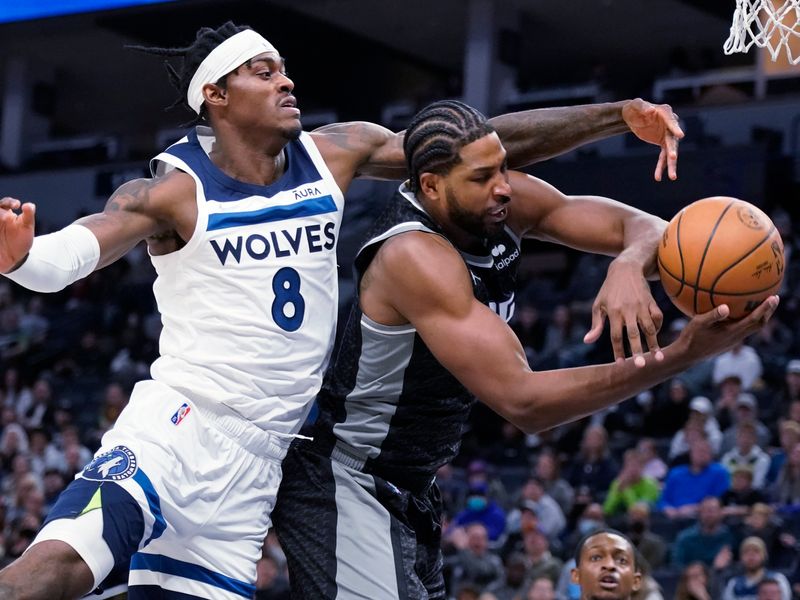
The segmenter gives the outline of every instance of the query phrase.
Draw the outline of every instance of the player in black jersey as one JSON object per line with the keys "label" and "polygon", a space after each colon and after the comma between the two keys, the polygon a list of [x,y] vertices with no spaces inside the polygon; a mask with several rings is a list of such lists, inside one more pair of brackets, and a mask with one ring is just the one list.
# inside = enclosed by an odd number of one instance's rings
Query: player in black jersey
{"label": "player in black jersey", "polygon": [[[484,115],[461,103],[446,101],[429,106],[416,116],[404,137],[410,180],[399,189],[355,260],[358,293],[340,347],[318,396],[319,416],[311,433],[315,440],[295,442],[283,464],[284,477],[273,519],[288,561],[294,598],[428,599],[445,597],[440,546],[441,503],[433,474],[456,455],[463,427],[475,396],[524,431],[540,431],[586,415],[636,394],[733,345],[759,329],[773,314],[779,300],[772,296],[744,320],[728,323],[725,305],[691,320],[674,343],[660,350],[654,335],[659,317],[645,278],[654,272],[657,243],[666,223],[650,215],[602,197],[567,197],[541,180],[506,169],[506,152]],[[543,372],[531,371],[520,343],[505,322],[513,312],[513,293],[521,237],[548,239],[587,251],[617,255],[597,299],[598,312],[609,315],[617,336],[625,325],[637,357],[602,365]],[[646,354],[632,331],[643,323],[650,352]]]}

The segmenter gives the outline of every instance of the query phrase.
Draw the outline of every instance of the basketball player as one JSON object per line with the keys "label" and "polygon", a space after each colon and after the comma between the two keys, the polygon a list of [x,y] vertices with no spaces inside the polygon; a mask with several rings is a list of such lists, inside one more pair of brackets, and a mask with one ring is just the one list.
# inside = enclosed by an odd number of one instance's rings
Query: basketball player
{"label": "basketball player", "polygon": [[308,439],[294,442],[284,462],[284,477],[272,517],[288,561],[294,597],[343,600],[436,599],[445,597],[440,546],[441,499],[433,477],[439,467],[456,457],[462,432],[475,396],[526,433],[543,430],[587,415],[638,393],[733,345],[759,329],[777,307],[777,297],[770,298],[744,321],[726,322],[727,306],[694,318],[675,342],[663,349],[663,360],[649,360],[640,368],[630,359],[609,364],[542,372],[531,372],[521,345],[506,322],[514,312],[516,270],[521,259],[521,238],[534,236],[587,251],[617,255],[603,287],[650,297],[645,278],[652,270],[665,221],[607,199],[588,196],[566,197],[544,181],[506,169],[506,152],[489,122],[475,109],[456,101],[443,101],[421,110],[404,135],[410,180],[401,186],[354,259],[358,292],[338,351],[318,396],[319,414]]}
{"label": "basketball player", "polygon": [[[130,598],[250,598],[254,592],[255,568],[281,474],[280,463],[317,393],[332,345],[337,305],[336,245],[346,189],[355,176],[395,176],[405,173],[401,136],[369,123],[335,124],[306,135],[301,130],[300,113],[279,52],[256,32],[229,23],[216,30],[202,29],[190,47],[157,52],[184,57],[182,72],[170,71],[187,104],[212,127],[199,127],[153,160],[154,178],[129,181],[113,194],[102,213],[90,215],[56,233],[34,238],[34,206],[7,197],[0,202],[0,272],[32,291],[54,292],[118,259],[144,239],[158,275],[153,288],[164,325],[151,380],[140,382],[114,428],[104,438],[99,453],[62,495],[30,550],[0,574],[0,598],[73,598],[96,587],[113,567],[130,566]],[[500,118],[495,122],[522,164],[622,130],[628,122],[640,137],[661,145],[657,177],[665,166],[674,179],[677,137],[682,135],[668,106],[655,107],[640,100],[608,106],[521,113]]]}
{"label": "basketball player", "polygon": [[642,577],[637,562],[637,554],[631,541],[619,531],[604,529],[586,536],[579,543],[575,552],[576,567],[571,572],[572,582],[580,586],[582,600],[630,600],[635,592],[640,589]]}

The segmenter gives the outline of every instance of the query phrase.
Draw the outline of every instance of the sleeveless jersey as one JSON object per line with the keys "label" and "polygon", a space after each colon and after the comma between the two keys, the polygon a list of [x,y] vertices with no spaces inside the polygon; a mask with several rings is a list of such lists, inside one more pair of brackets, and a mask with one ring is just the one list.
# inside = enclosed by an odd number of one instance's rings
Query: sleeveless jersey
{"label": "sleeveless jersey", "polygon": [[[315,444],[325,453],[332,452],[352,465],[363,465],[363,469],[401,487],[411,490],[426,488],[437,469],[455,456],[474,398],[436,359],[411,325],[387,326],[375,322],[361,312],[355,301],[339,349],[318,397],[319,415],[314,428]],[[520,240],[506,227],[498,236],[485,244],[485,254],[481,256],[462,254],[471,275],[476,298],[493,309],[506,321],[513,315],[516,275],[521,254]],[[356,256],[355,266],[357,283],[363,275],[381,244],[391,236],[412,230],[444,235],[404,185],[395,195]],[[464,348],[467,353],[480,350]]]}
{"label": "sleeveless jersey", "polygon": [[154,175],[176,168],[191,175],[196,182],[197,222],[193,235],[181,250],[150,258],[157,272],[154,292],[163,325],[160,341],[160,356],[151,367],[152,376],[209,409],[218,409],[221,404],[263,429],[286,434],[296,433],[310,408],[310,401],[318,391],[333,346],[338,302],[336,247],[344,202],[342,194],[310,136],[305,133],[285,146],[286,170],[280,179],[266,187],[234,180],[215,166],[207,155],[214,141],[211,129],[199,127],[150,161]]}

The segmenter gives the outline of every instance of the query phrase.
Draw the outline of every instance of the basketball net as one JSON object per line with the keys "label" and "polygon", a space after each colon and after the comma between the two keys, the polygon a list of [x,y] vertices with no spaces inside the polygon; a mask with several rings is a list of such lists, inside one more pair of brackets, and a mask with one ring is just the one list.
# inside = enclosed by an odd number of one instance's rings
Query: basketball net
{"label": "basketball net", "polygon": [[[774,62],[783,50],[790,63],[794,65],[800,64],[800,53],[796,42],[800,35],[800,0],[736,0],[737,7],[734,13],[729,37],[724,45],[724,54],[747,53],[753,44],[769,51]],[[794,55],[792,48],[793,43],[795,48]]]}

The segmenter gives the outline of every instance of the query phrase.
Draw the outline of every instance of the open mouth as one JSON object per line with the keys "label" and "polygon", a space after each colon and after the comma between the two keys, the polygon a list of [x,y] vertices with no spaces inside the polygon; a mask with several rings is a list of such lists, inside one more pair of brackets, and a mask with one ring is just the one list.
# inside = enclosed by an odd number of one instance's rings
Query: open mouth
{"label": "open mouth", "polygon": [[297,103],[296,98],[292,96],[289,96],[279,103],[280,108],[289,110],[295,114],[299,115],[300,111],[297,107]]}
{"label": "open mouth", "polygon": [[492,210],[488,214],[490,218],[496,221],[501,221],[505,219],[507,215],[507,211],[505,206],[501,206],[497,208]]}
{"label": "open mouth", "polygon": [[618,578],[611,575],[607,575],[600,578],[599,582],[602,588],[607,589],[613,589],[617,587],[619,583]]}

